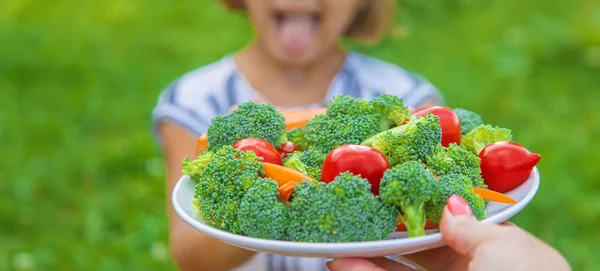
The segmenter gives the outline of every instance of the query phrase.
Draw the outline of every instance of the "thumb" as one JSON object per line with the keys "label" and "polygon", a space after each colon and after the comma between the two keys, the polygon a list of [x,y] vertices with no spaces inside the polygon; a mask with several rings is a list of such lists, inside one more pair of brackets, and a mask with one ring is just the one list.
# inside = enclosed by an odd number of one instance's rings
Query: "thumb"
{"label": "thumb", "polygon": [[464,256],[471,258],[478,247],[485,243],[500,237],[501,228],[497,225],[480,222],[471,215],[471,211],[466,201],[459,196],[453,195],[448,200],[447,206],[444,209],[440,225],[440,230],[442,237],[447,244],[458,253]]}

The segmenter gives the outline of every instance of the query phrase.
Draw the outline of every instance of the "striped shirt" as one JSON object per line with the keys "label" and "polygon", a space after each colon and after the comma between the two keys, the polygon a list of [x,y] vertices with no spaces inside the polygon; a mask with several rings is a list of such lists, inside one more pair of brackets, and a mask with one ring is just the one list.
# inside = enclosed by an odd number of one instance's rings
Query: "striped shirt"
{"label": "striped shirt", "polygon": [[[228,56],[218,61],[185,74],[174,82],[160,94],[158,102],[153,111],[153,119],[155,130],[159,121],[170,121],[182,126],[192,134],[198,136],[206,132],[212,119],[218,115],[227,114],[232,106],[258,98],[263,98],[244,78],[238,70],[232,57]],[[443,104],[443,98],[437,89],[425,79],[396,65],[375,59],[356,52],[350,52],[347,57],[343,66],[332,82],[324,100],[317,104],[306,106],[306,108],[327,106],[328,102],[335,96],[342,95],[370,99],[382,94],[391,94],[402,98],[407,106],[417,108],[425,101],[433,101],[439,104]],[[324,264],[327,259],[302,258],[258,253],[252,260],[234,270],[245,271],[245,270],[288,271],[315,270],[327,270]]]}

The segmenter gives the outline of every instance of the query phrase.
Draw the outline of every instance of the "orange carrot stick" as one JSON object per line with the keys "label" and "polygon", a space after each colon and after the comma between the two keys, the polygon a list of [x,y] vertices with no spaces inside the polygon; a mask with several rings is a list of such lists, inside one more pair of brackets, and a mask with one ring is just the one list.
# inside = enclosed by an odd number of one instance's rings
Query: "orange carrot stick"
{"label": "orange carrot stick", "polygon": [[199,137],[198,137],[195,151],[196,153],[196,157],[201,153],[205,151],[208,145],[207,133],[206,135],[206,133]]}
{"label": "orange carrot stick", "polygon": [[517,203],[515,200],[508,196],[498,192],[486,189],[479,188],[473,187],[474,192],[480,196],[485,200],[504,203],[510,203],[512,204]]}
{"label": "orange carrot stick", "polygon": [[278,190],[280,194],[280,199],[288,201],[297,183],[292,181],[290,182],[288,182],[278,188]]}
{"label": "orange carrot stick", "polygon": [[282,166],[274,164],[268,163],[264,163],[263,168],[265,172],[265,177],[272,179],[276,181],[280,187],[284,185],[289,182],[298,183],[304,180],[313,182],[313,179],[306,175],[296,170]]}
{"label": "orange carrot stick", "polygon": [[328,108],[317,108],[313,109],[294,111],[282,112],[285,119],[286,127],[287,130],[291,130],[294,128],[305,128],[306,123],[310,120],[316,116],[321,114],[325,114]]}

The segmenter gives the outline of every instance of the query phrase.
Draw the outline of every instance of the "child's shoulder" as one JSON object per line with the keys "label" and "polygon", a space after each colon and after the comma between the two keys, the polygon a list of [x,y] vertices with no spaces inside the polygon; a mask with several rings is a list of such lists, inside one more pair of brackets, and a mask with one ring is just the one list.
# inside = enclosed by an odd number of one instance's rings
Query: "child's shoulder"
{"label": "child's shoulder", "polygon": [[374,93],[373,95],[382,94],[391,94],[405,98],[410,103],[419,103],[421,99],[430,98],[442,101],[441,95],[435,86],[426,78],[414,72],[404,68],[399,65],[372,57],[358,52],[350,52],[348,59],[348,65],[356,74],[364,88],[368,89]]}
{"label": "child's shoulder", "polygon": [[176,123],[199,135],[206,131],[211,119],[220,114],[226,113],[237,98],[238,94],[232,92],[230,85],[235,75],[235,67],[231,57],[226,57],[186,73],[176,79],[165,89],[161,93],[157,103],[153,111],[153,118],[155,123],[162,120],[168,120]]}
{"label": "child's shoulder", "polygon": [[215,93],[222,92],[228,82],[235,73],[235,66],[231,57],[227,56],[216,61],[197,68],[186,73],[179,77],[173,84],[177,86],[177,93],[184,98],[205,98],[210,95]]}

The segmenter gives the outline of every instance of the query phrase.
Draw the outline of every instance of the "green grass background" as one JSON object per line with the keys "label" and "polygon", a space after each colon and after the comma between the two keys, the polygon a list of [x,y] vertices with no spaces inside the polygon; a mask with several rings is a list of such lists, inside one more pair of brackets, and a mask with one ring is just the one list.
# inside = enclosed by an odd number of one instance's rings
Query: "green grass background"
{"label": "green grass background", "polygon": [[[245,17],[228,13],[213,0],[148,1],[130,0],[83,1],[75,0],[37,1],[29,0],[0,0],[0,270],[174,270],[168,248],[165,208],[164,169],[160,152],[151,135],[150,113],[160,90],[181,74],[215,60],[242,47],[253,35]],[[600,232],[600,2],[593,0],[565,1],[477,0],[405,0],[400,8],[394,35],[375,47],[352,46],[358,50],[405,67],[426,76],[442,90],[451,106],[468,108],[481,113],[487,122],[512,129],[518,142],[541,154],[541,187],[537,196],[513,221],[560,250],[576,270],[600,270],[600,259],[597,255]]]}

